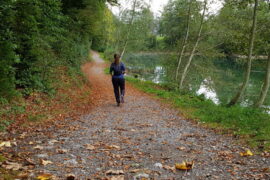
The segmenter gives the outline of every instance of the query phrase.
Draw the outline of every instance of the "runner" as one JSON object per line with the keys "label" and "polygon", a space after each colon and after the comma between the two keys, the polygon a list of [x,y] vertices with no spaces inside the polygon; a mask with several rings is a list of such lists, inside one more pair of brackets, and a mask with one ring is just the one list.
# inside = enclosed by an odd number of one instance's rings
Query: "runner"
{"label": "runner", "polygon": [[120,103],[124,103],[125,87],[125,80],[124,76],[125,72],[125,66],[123,62],[120,62],[120,55],[118,54],[114,54],[114,62],[111,64],[110,69],[110,73],[112,76],[112,80],[114,91],[115,96],[117,104],[117,106],[120,106]]}

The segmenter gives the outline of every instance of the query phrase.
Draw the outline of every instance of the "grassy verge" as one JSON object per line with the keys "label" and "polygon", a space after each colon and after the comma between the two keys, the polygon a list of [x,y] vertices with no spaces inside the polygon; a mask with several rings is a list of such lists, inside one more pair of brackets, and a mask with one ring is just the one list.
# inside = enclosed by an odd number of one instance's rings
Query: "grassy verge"
{"label": "grassy verge", "polygon": [[239,139],[246,141],[250,146],[259,148],[262,150],[270,150],[270,115],[265,113],[261,109],[247,108],[238,106],[230,107],[230,108],[219,105],[216,105],[210,100],[205,99],[203,96],[196,96],[194,95],[181,93],[177,91],[168,89],[164,86],[155,84],[151,82],[147,82],[141,81],[135,78],[127,77],[126,79],[136,87],[145,92],[155,95],[155,96],[173,104],[177,108],[179,108],[180,112],[187,118],[193,119],[206,124],[207,126],[222,130],[223,131],[232,133],[236,137],[242,137]]}

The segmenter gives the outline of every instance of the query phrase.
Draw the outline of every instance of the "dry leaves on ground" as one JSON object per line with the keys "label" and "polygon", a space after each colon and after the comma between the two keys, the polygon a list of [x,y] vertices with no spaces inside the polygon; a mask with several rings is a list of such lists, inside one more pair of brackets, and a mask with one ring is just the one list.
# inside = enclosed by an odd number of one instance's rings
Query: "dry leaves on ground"
{"label": "dry leaves on ground", "polygon": [[41,159],[41,164],[45,166],[49,164],[53,164],[53,162],[48,160],[45,160]]}
{"label": "dry leaves on ground", "polygon": [[244,151],[246,152],[240,152],[240,155],[244,157],[249,156],[253,156],[254,154],[249,150]]}
{"label": "dry leaves on ground", "polygon": [[6,161],[6,163],[5,161],[2,165],[2,167],[8,170],[18,171],[18,170],[22,169],[23,165],[22,167],[22,164],[11,162]]}
{"label": "dry leaves on ground", "polygon": [[189,162],[185,161],[181,162],[183,163],[177,163],[175,164],[175,168],[179,170],[189,170],[193,169],[194,165],[194,161]]}
{"label": "dry leaves on ground", "polygon": [[1,143],[0,144],[0,148],[3,147],[12,147],[11,144],[11,142],[9,141],[5,141]]}

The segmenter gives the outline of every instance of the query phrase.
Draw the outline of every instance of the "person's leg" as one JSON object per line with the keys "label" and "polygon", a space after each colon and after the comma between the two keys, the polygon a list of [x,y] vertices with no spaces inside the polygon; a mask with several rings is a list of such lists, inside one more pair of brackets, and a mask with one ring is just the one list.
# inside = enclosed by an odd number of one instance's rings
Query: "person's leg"
{"label": "person's leg", "polygon": [[125,79],[121,79],[120,84],[121,100],[121,102],[124,103],[125,89]]}
{"label": "person's leg", "polygon": [[119,87],[119,83],[117,78],[113,78],[112,80],[114,91],[115,96],[117,104],[121,103],[120,102]]}

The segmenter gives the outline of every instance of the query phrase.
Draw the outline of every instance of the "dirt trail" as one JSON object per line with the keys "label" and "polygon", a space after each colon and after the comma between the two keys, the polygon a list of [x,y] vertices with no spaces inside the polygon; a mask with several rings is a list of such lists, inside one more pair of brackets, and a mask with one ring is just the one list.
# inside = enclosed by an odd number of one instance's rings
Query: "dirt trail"
{"label": "dirt trail", "polygon": [[[235,145],[230,137],[224,137],[181,118],[178,111],[172,109],[151,97],[137,90],[131,86],[127,85],[126,103],[121,107],[116,107],[111,82],[110,77],[104,74],[103,70],[106,65],[96,52],[92,52],[94,61],[95,62],[87,64],[83,67],[83,71],[89,80],[93,89],[93,99],[94,107],[93,111],[76,120],[69,121],[64,125],[47,129],[46,135],[40,132],[30,136],[26,136],[22,142],[19,142],[15,152],[26,153],[33,162],[38,162],[42,159],[53,162],[45,166],[37,163],[31,176],[35,177],[41,173],[47,173],[55,175],[61,179],[65,179],[66,174],[70,173],[74,174],[79,179],[107,179],[114,179],[123,180],[123,177],[110,176],[105,174],[107,170],[123,170],[125,179],[129,180],[138,179],[221,179],[227,180],[230,179],[270,179],[267,169],[270,165],[270,159],[257,155],[250,157],[240,157],[239,153],[243,148]],[[173,167],[175,163],[179,163],[184,160],[195,160],[195,166],[193,170],[188,172],[177,171],[175,172],[171,171],[168,166]],[[38,146],[43,147],[33,149]]]}

